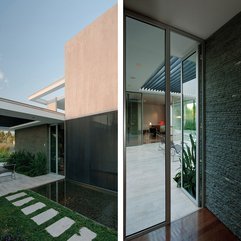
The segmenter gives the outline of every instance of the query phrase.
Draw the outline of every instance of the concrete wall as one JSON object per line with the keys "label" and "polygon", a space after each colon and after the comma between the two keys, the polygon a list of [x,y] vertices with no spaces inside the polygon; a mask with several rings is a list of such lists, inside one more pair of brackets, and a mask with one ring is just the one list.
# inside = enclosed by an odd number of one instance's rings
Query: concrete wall
{"label": "concrete wall", "polygon": [[109,111],[117,110],[117,57],[117,41],[118,37],[117,30],[117,6],[115,6],[108,11],[66,43],[65,50],[65,93],[66,119],[76,118]]}
{"label": "concrete wall", "polygon": [[241,135],[241,12],[225,25],[206,41],[206,81],[205,85],[206,117],[206,206],[235,234],[241,239],[241,147],[240,143]]}
{"label": "concrete wall", "polygon": [[117,36],[117,6],[115,6],[108,11],[66,43],[65,50],[65,104],[66,126],[66,174],[67,178],[81,182],[117,191],[117,101],[118,97],[117,86],[117,71],[118,67],[117,60]]}
{"label": "concrete wall", "polygon": [[25,150],[31,152],[31,153],[44,152],[48,158],[49,142],[49,138],[48,125],[40,125],[42,126],[38,126],[16,130],[15,133],[15,149],[16,151]]}

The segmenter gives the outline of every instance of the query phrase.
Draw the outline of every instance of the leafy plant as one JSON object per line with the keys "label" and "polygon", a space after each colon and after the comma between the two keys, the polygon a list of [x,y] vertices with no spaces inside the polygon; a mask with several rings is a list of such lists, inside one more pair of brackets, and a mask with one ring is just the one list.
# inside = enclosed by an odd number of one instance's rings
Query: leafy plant
{"label": "leafy plant", "polygon": [[22,237],[18,235],[14,235],[10,234],[8,235],[0,236],[0,241],[24,241],[24,239],[20,238]]}
{"label": "leafy plant", "polygon": [[47,160],[46,155],[42,152],[37,152],[35,156],[31,163],[31,167],[30,176],[34,176],[43,175],[47,173],[47,168],[46,170],[47,164]]}
{"label": "leafy plant", "polygon": [[[182,160],[179,157],[180,162],[183,160],[182,165],[183,188],[187,190],[193,197],[196,197],[196,141],[194,141],[193,137],[191,134],[189,135],[191,143],[191,146],[185,144],[185,148],[183,148],[182,155]],[[177,187],[181,187],[181,170],[179,170],[173,179],[177,182]]]}
{"label": "leafy plant", "polygon": [[11,154],[8,159],[7,162],[10,164],[16,164],[16,172],[26,175],[31,176],[37,176],[42,175],[47,173],[47,160],[46,156],[43,152],[39,152],[35,154],[22,150]]}

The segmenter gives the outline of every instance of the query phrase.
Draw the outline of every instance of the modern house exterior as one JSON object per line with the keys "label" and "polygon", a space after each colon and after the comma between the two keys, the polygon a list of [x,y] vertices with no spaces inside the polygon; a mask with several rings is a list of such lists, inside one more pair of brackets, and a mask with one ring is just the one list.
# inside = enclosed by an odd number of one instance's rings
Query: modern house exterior
{"label": "modern house exterior", "polygon": [[[241,240],[240,211],[240,183],[239,176],[241,163],[239,141],[241,136],[240,129],[240,55],[241,3],[237,1],[215,2],[189,1],[133,1],[125,0],[124,5],[124,94],[124,147],[124,235],[127,241],[171,222],[175,204],[174,196],[180,203],[182,198],[178,198],[173,190],[173,177],[172,166],[176,166],[176,161],[171,157],[176,145],[181,145],[182,152],[179,157],[181,161],[180,174],[180,184],[182,192],[198,207],[206,207],[213,213]],[[189,149],[193,161],[191,165],[194,183],[186,180],[186,154]],[[189,201],[184,201],[183,209],[189,206]]]}
{"label": "modern house exterior", "polygon": [[[49,161],[49,171],[58,174],[64,175],[69,179],[89,185],[95,186],[110,190],[117,191],[117,5],[110,9],[66,43],[65,47],[63,46],[65,53],[65,73],[64,77],[31,95],[29,99],[41,105],[44,105],[44,109],[7,100],[0,100],[4,103],[10,102],[14,107],[11,113],[1,104],[1,126],[9,127],[15,131],[16,144],[15,149],[33,152],[44,151],[48,157]],[[12,125],[8,126],[7,120],[12,120]],[[30,115],[35,109],[36,115]],[[16,105],[19,110],[14,112]],[[20,106],[26,107],[26,113],[24,108]],[[3,119],[6,123],[4,126]],[[34,118],[34,122],[30,121]]]}

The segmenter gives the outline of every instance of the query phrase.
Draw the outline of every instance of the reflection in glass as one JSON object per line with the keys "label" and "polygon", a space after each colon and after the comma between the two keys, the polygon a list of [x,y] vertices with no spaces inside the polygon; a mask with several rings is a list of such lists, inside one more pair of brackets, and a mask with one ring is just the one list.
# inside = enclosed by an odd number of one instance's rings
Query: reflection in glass
{"label": "reflection in glass", "polygon": [[58,174],[63,175],[64,175],[64,125],[62,124],[60,125],[58,125]]}
{"label": "reflection in glass", "polygon": [[196,52],[189,57],[183,61],[183,77],[182,81],[183,91],[183,102],[182,106],[183,110],[183,120],[182,124],[183,128],[183,142],[182,165],[182,187],[196,200],[196,121],[196,117],[197,89],[196,66]]}
{"label": "reflection in glass", "polygon": [[127,137],[127,146],[140,145],[142,141],[142,117],[141,119],[142,113],[142,94],[140,93],[135,93],[127,92],[126,95],[126,113]]}
{"label": "reflection in glass", "polygon": [[130,235],[151,227],[165,221],[165,124],[166,120],[165,115],[165,87],[166,83],[165,74],[165,31],[161,29],[128,17],[126,19],[126,69],[126,131],[126,236]]}
{"label": "reflection in glass", "polygon": [[67,180],[64,180],[45,185],[32,189],[36,192],[54,201],[91,219],[106,226],[117,230],[117,197],[116,193],[109,191],[88,186],[83,185],[78,183]]}
{"label": "reflection in glass", "polygon": [[56,154],[57,156],[56,149],[56,140],[57,136],[55,135],[57,135],[56,130],[56,126],[51,126],[50,129],[50,171],[54,173],[56,173]]}

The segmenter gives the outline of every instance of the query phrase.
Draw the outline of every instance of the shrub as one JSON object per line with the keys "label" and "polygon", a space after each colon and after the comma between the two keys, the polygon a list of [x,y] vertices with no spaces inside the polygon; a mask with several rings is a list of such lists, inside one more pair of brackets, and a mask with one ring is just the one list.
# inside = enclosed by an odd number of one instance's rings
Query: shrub
{"label": "shrub", "polygon": [[0,143],[0,162],[3,161],[1,162],[5,162],[10,155],[10,145],[6,144]]}
{"label": "shrub", "polygon": [[12,234],[8,235],[0,236],[0,241],[24,241],[24,239],[23,239],[18,235],[10,235]]}
{"label": "shrub", "polygon": [[36,176],[43,175],[47,173],[47,160],[46,156],[43,152],[39,152],[35,154],[22,150],[11,154],[8,159],[8,163],[11,164],[16,164],[16,172],[26,175],[31,176]]}
{"label": "shrub", "polygon": [[47,160],[46,155],[42,152],[37,152],[35,156],[31,163],[31,167],[30,176],[34,176],[43,175],[47,173]]}

